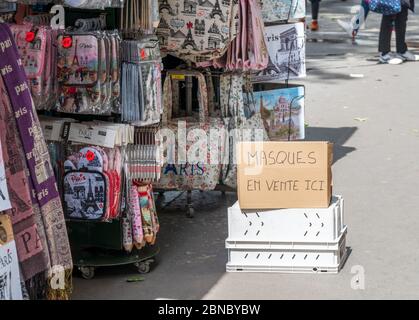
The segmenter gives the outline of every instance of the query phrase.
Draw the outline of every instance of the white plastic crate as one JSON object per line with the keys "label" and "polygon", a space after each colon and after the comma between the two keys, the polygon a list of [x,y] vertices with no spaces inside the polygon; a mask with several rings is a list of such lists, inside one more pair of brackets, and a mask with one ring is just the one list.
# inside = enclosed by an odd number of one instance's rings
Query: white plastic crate
{"label": "white plastic crate", "polygon": [[266,272],[289,273],[338,273],[344,264],[347,257],[346,238],[347,230],[345,227],[343,232],[337,241],[330,243],[311,243],[307,242],[301,243],[283,243],[279,242],[267,243],[264,242],[254,243],[233,242],[227,241],[227,248],[229,252],[229,261],[227,265],[227,272]]}
{"label": "white plastic crate", "polygon": [[325,209],[284,209],[265,211],[242,211],[238,202],[228,210],[228,224],[229,234],[228,241],[233,241],[238,242],[242,241],[289,242],[333,242],[341,236],[344,229],[344,199],[340,196],[334,196],[330,207]]}

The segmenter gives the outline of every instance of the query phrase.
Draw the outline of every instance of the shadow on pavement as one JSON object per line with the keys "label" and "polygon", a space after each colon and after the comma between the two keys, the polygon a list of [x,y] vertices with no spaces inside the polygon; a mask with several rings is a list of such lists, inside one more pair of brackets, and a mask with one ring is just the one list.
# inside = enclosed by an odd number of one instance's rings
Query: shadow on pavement
{"label": "shadow on pavement", "polygon": [[306,130],[306,141],[323,141],[325,140],[334,143],[334,163],[345,157],[348,154],[354,152],[357,148],[344,146],[347,141],[353,136],[358,129],[357,127],[328,128],[316,127],[308,127]]}
{"label": "shadow on pavement", "polygon": [[[160,201],[164,203],[170,202],[168,206],[163,205],[159,212],[161,229],[158,239],[160,246],[160,251],[150,273],[142,276],[144,281],[128,283],[127,280],[138,275],[134,266],[128,266],[104,268],[98,268],[94,280],[82,280],[76,271],[74,281],[74,299],[142,299],[201,299],[217,282],[224,275],[227,259],[227,253],[225,249],[225,241],[228,233],[227,208],[237,201],[237,196],[233,193],[223,194],[215,192],[193,192],[193,202],[196,213],[195,218],[190,219],[185,216],[186,193],[168,192]],[[98,288],[106,288],[106,290],[98,290]]]}

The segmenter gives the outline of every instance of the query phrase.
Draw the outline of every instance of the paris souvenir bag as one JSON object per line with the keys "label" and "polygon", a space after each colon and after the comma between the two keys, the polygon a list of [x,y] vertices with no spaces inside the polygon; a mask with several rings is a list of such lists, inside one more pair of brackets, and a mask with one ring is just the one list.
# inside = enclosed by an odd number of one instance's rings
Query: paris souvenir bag
{"label": "paris souvenir bag", "polygon": [[57,32],[52,30],[50,27],[33,25],[33,24],[26,23],[21,25],[12,24],[10,27],[15,39],[22,63],[28,78],[34,103],[38,110],[48,110],[53,107],[57,89],[55,73],[56,41]]}
{"label": "paris souvenir bag", "polygon": [[294,20],[296,19],[305,18],[306,14],[306,5],[305,0],[283,0],[279,1],[275,0],[262,0],[261,3],[261,10],[263,21],[266,23],[272,23],[282,21]]}
{"label": "paris souvenir bag", "polygon": [[151,185],[142,185],[138,187],[138,194],[141,213],[144,239],[147,244],[154,245],[156,241],[157,234],[160,228],[154,197],[153,193],[153,189]]}
{"label": "paris souvenir bag", "polygon": [[63,198],[64,212],[67,219],[72,220],[103,221],[109,220],[111,215],[110,209],[112,202],[112,180],[106,170],[108,165],[108,160],[105,153],[100,148],[94,147],[85,147],[78,152],[71,155],[65,163],[64,188],[64,194]]}
{"label": "paris souvenir bag", "polygon": [[56,110],[66,113],[102,114],[101,103],[106,98],[102,93],[102,81],[104,80],[106,72],[106,61],[103,61],[104,56],[101,51],[105,50],[105,45],[99,33],[80,33],[72,32],[63,34],[58,37],[58,63],[57,68],[59,85],[59,97]]}
{"label": "paris souvenir bag", "polygon": [[161,59],[158,39],[153,36],[147,36],[136,40],[126,40],[122,42],[122,75],[121,84],[122,88],[121,101],[121,110],[122,120],[136,126],[147,126],[160,123],[162,111],[161,64]]}
{"label": "paris souvenir bag", "polygon": [[244,71],[255,70],[262,70],[266,68],[269,61],[269,57],[267,47],[265,40],[265,32],[259,4],[256,0],[239,0],[240,9],[237,14],[238,28],[238,32],[236,37],[230,44],[224,58],[214,59],[213,66],[217,68],[224,68],[230,71],[240,70]]}
{"label": "paris souvenir bag", "polygon": [[122,180],[122,156],[119,147],[116,147],[112,149],[107,148],[103,149],[107,156],[109,163],[106,171],[105,172],[108,176],[111,185],[110,194],[110,219],[117,219],[120,215],[121,194]]}
{"label": "paris souvenir bag", "polygon": [[[217,161],[211,161],[211,151],[217,151],[219,158],[224,153],[222,142],[217,139],[209,139],[209,135],[211,131],[222,133],[226,129],[221,119],[208,116],[208,104],[207,87],[204,74],[194,71],[181,71],[173,70],[167,72],[163,90],[164,104],[164,110],[162,121],[163,132],[166,130],[173,133],[175,141],[167,143],[167,160],[162,170],[161,178],[155,187],[163,189],[192,190],[214,190],[219,182],[221,170],[221,159],[212,159]],[[199,117],[172,118],[173,110],[172,78],[181,78],[187,76],[197,78],[199,87],[198,91]],[[187,137],[186,148],[179,150],[178,146],[179,142],[177,136],[179,124],[183,122],[186,126],[186,133]],[[186,159],[186,162],[181,159],[180,155],[184,155],[185,160],[187,154],[196,155],[195,151],[199,152],[199,158],[191,159]],[[196,141],[203,142],[203,145],[199,145]]]}
{"label": "paris souvenir bag", "polygon": [[160,40],[162,51],[169,53],[178,57],[194,61],[207,61],[223,55],[227,49],[229,44],[235,35],[232,31],[234,24],[234,13],[237,12],[238,2],[234,0],[185,0],[181,1],[169,0],[159,0],[159,4],[160,22],[158,26],[157,33]]}
{"label": "paris souvenir bag", "polygon": [[111,91],[112,96],[111,101],[112,108],[114,113],[120,113],[120,99],[119,101],[121,89],[120,82],[120,72],[121,68],[120,57],[120,53],[121,39],[119,34],[116,30],[110,34],[111,40],[111,75],[110,73],[112,92]]}
{"label": "paris souvenir bag", "polygon": [[235,189],[237,188],[237,167],[236,146],[238,142],[268,141],[269,139],[263,120],[260,113],[256,108],[256,104],[249,79],[244,79],[243,75],[235,74],[223,74],[220,79],[220,102],[222,114],[229,132],[225,137],[226,152],[224,152],[225,158],[223,160],[223,165],[221,179],[223,184]]}

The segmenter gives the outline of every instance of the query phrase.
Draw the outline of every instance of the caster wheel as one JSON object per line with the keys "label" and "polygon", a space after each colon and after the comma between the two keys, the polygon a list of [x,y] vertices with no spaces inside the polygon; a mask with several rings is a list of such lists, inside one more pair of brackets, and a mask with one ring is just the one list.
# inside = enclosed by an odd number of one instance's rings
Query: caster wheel
{"label": "caster wheel", "polygon": [[90,280],[94,278],[95,274],[95,268],[93,267],[80,267],[79,269],[83,278],[87,280]]}
{"label": "caster wheel", "polygon": [[187,218],[194,218],[195,214],[194,208],[191,206],[187,208],[187,212],[186,214]]}
{"label": "caster wheel", "polygon": [[136,264],[137,269],[140,274],[145,274],[149,273],[151,268],[150,266],[150,262],[146,261],[148,262],[141,262]]}

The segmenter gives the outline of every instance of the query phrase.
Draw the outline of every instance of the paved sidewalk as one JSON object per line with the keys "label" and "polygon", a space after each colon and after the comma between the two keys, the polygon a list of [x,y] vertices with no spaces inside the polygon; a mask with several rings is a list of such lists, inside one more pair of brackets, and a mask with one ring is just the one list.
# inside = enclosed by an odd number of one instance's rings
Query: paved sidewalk
{"label": "paved sidewalk", "polygon": [[[331,140],[336,143],[334,173],[335,193],[345,196],[346,222],[349,228],[348,243],[352,251],[343,271],[338,275],[227,274],[205,295],[205,299],[362,299],[419,298],[419,278],[417,274],[419,267],[419,234],[415,231],[419,226],[419,220],[417,216],[419,176],[419,63],[407,63],[400,66],[378,65],[375,60],[380,15],[372,14],[368,21],[368,30],[362,32],[357,45],[353,45],[351,39],[341,31],[334,20],[346,16],[350,6],[359,1],[322,1],[322,9],[326,9],[326,14],[321,14],[321,29],[319,33],[309,33],[308,38],[308,78],[304,81],[307,91],[307,120],[310,126],[307,137],[311,140]],[[364,268],[366,277],[365,290],[351,290],[352,267],[360,265]],[[408,40],[414,43],[419,37],[419,18],[412,15],[409,23]],[[350,77],[357,74],[363,78]]]}
{"label": "paved sidewalk", "polygon": [[[225,274],[227,255],[224,245],[227,234],[227,207],[236,201],[236,195],[230,193],[224,197],[218,193],[194,193],[196,218],[192,220],[185,218],[183,211],[186,195],[168,194],[165,203],[169,205],[159,212],[162,226],[160,237],[161,253],[152,272],[140,283],[125,282],[136,270],[132,267],[99,269],[95,280],[87,281],[75,278],[75,299],[258,299],[340,299],[419,298],[419,232],[418,208],[419,198],[419,63],[407,63],[400,66],[378,65],[375,60],[380,16],[373,13],[368,20],[368,29],[362,32],[357,44],[353,45],[351,40],[338,26],[335,19],[349,17],[350,7],[359,1],[322,0],[320,32],[308,34],[308,78],[298,82],[306,84],[308,135],[309,140],[330,140],[335,142],[334,188],[336,193],[345,196],[346,222],[349,228],[348,243],[352,251],[344,270],[338,275]],[[352,266],[363,266],[366,276],[366,289],[356,291],[351,289]],[[419,49],[419,17],[411,14],[407,39]]]}

